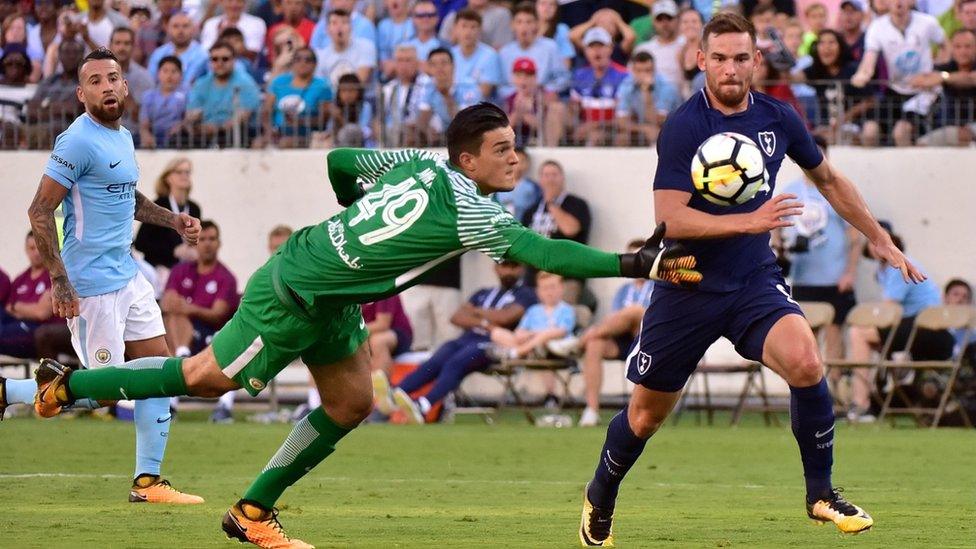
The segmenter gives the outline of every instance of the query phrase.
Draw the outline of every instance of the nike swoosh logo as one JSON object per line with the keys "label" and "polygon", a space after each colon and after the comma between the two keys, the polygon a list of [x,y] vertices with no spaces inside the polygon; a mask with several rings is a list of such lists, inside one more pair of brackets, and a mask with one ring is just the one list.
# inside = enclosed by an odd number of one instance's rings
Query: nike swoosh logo
{"label": "nike swoosh logo", "polygon": [[166,416],[161,418],[156,418],[156,422],[161,424],[171,420],[172,415],[170,414]]}
{"label": "nike swoosh logo", "polygon": [[834,428],[834,426],[831,426],[830,428],[822,433],[818,431],[816,432],[815,433],[815,437],[819,439],[831,432]]}
{"label": "nike swoosh logo", "polygon": [[113,169],[121,163],[121,161],[117,161],[114,163],[110,163],[110,169]]}

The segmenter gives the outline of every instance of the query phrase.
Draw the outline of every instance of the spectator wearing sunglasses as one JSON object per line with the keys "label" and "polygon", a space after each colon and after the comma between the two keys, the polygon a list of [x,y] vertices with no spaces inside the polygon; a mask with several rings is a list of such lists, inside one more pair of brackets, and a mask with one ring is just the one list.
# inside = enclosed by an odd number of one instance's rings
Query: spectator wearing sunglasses
{"label": "spectator wearing sunglasses", "polygon": [[218,42],[209,49],[210,73],[199,78],[191,89],[184,126],[190,129],[193,136],[198,139],[198,144],[223,146],[230,143],[235,125],[246,123],[257,110],[260,105],[260,91],[252,78],[248,75],[234,70],[234,52],[231,46],[223,42]]}
{"label": "spectator wearing sunglasses", "polygon": [[329,114],[329,105],[333,97],[332,89],[326,80],[314,75],[317,59],[313,50],[304,47],[297,50],[292,57],[291,70],[277,77],[269,84],[262,109],[266,141],[270,142],[277,137],[279,146],[285,148],[307,145],[307,139],[311,131],[325,129]]}

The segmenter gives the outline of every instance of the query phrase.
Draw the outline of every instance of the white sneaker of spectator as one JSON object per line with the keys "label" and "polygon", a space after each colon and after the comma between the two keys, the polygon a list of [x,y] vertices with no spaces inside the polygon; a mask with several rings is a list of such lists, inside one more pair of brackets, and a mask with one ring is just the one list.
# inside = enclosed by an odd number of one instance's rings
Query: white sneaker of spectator
{"label": "white sneaker of spectator", "polygon": [[564,338],[551,340],[546,343],[546,347],[549,352],[556,356],[566,358],[572,356],[578,355],[580,348],[580,339],[574,336]]}
{"label": "white sneaker of spectator", "polygon": [[600,421],[600,416],[598,411],[588,407],[583,410],[577,426],[584,427],[593,427],[599,425]]}

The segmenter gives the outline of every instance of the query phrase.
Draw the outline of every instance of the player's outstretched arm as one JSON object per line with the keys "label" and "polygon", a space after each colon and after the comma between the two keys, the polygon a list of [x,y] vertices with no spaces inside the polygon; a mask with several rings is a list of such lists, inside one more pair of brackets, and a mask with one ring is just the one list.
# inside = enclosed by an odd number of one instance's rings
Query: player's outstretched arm
{"label": "player's outstretched arm", "polygon": [[701,274],[694,270],[695,258],[686,254],[680,246],[661,248],[666,228],[662,223],[640,251],[620,255],[606,252],[569,240],[555,240],[546,238],[526,229],[513,241],[505,257],[533,266],[538,269],[574,278],[618,277],[647,278],[694,286],[701,280]]}
{"label": "player's outstretched arm", "polygon": [[72,318],[79,314],[79,302],[77,294],[68,279],[60,254],[55,218],[55,211],[66,197],[68,189],[47,175],[43,175],[37,191],[28,211],[31,225],[36,244],[52,282],[51,296],[53,313],[59,317]]}
{"label": "player's outstretched arm", "polygon": [[905,282],[920,282],[927,279],[904,255],[894,244],[888,233],[883,229],[871,213],[864,199],[851,180],[830,164],[825,158],[816,168],[805,170],[806,175],[812,180],[837,213],[864,235],[882,260],[901,271]]}
{"label": "player's outstretched arm", "polygon": [[791,226],[792,222],[784,218],[799,215],[802,211],[802,203],[795,201],[796,196],[791,194],[778,195],[769,200],[758,209],[750,213],[742,214],[713,215],[688,207],[692,194],[681,190],[663,189],[654,191],[655,211],[658,223],[667,223],[668,238],[676,240],[725,238],[747,234],[759,234],[783,227]]}
{"label": "player's outstretched arm", "polygon": [[135,211],[134,218],[140,222],[171,228],[178,232],[189,245],[196,245],[200,230],[200,220],[185,213],[175,214],[171,211],[156,204],[140,192],[136,190],[135,199]]}

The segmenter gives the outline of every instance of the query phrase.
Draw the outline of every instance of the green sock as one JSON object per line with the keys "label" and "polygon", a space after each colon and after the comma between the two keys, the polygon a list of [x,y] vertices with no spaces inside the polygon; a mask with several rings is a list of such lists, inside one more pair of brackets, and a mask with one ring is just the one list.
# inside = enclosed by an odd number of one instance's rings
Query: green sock
{"label": "green sock", "polygon": [[351,430],[339,426],[330,419],[322,408],[318,407],[297,423],[283,444],[264,469],[244,494],[243,499],[256,502],[268,510],[272,509],[284,490],[296,482],[335,450],[335,444]]}
{"label": "green sock", "polygon": [[79,370],[72,373],[68,379],[68,388],[73,399],[86,398],[97,400],[139,400],[153,397],[176,396],[187,395],[187,390],[182,371],[183,358],[147,357],[127,362],[121,366]]}

